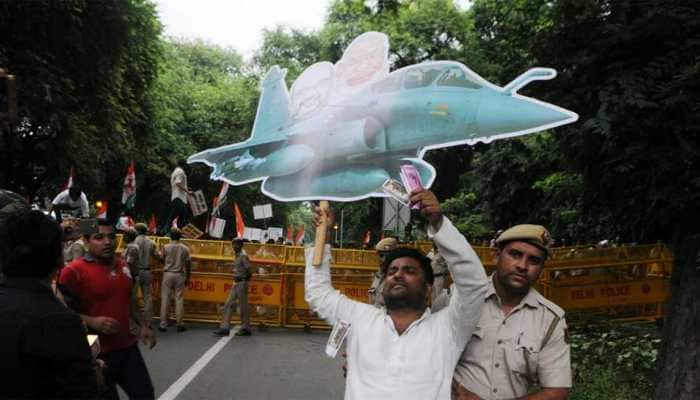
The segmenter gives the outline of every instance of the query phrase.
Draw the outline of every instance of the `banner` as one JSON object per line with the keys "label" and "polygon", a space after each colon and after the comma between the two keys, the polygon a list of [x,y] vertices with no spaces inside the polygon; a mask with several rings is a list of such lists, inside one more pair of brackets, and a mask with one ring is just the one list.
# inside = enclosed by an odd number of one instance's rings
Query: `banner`
{"label": "banner", "polygon": [[193,216],[198,216],[207,212],[208,208],[206,202],[203,192],[200,190],[196,190],[193,194],[189,196],[189,202],[192,212]]}
{"label": "banner", "polygon": [[238,203],[234,203],[234,210],[236,222],[236,228],[237,236],[238,238],[242,238],[244,237],[245,225],[239,208],[237,204]]}

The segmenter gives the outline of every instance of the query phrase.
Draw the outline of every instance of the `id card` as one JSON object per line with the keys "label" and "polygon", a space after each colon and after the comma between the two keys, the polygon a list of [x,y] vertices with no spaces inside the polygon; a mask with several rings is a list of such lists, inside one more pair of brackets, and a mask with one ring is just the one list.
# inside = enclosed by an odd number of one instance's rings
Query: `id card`
{"label": "id card", "polygon": [[350,323],[343,320],[338,320],[334,325],[330,335],[325,349],[326,355],[332,358],[335,358],[346,337],[349,332]]}

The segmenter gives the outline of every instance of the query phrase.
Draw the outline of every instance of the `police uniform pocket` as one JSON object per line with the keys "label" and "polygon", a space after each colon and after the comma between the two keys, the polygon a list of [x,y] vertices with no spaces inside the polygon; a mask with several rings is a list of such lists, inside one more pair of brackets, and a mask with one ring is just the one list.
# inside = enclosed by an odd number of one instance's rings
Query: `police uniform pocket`
{"label": "police uniform pocket", "polygon": [[508,355],[509,360],[509,365],[511,366],[515,376],[529,385],[535,384],[537,379],[537,369],[539,357],[539,347],[536,340],[526,334],[520,334]]}

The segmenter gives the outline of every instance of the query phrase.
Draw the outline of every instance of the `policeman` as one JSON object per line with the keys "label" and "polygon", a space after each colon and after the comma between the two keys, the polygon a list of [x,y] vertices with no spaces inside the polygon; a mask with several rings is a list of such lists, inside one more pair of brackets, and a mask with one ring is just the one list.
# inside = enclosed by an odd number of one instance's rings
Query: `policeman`
{"label": "policeman", "polygon": [[383,282],[384,275],[382,271],[382,266],[384,263],[385,256],[392,251],[398,248],[398,242],[396,238],[391,237],[380,240],[376,245],[375,250],[377,251],[380,261],[380,267],[374,274],[372,283],[368,292],[369,304],[375,305],[377,307],[384,307],[384,301],[382,296]]}
{"label": "policeman", "polygon": [[550,238],[546,229],[538,225],[517,225],[505,231],[495,240],[496,250],[494,258],[496,269],[491,278],[479,322],[456,367],[453,384],[452,399],[504,399],[523,398],[534,388],[547,399],[566,399],[572,383],[567,327],[562,309],[542,296],[533,287],[541,273],[548,255]]}
{"label": "policeman", "polygon": [[152,275],[150,266],[151,256],[156,253],[156,246],[154,242],[146,236],[149,228],[143,223],[137,223],[134,228],[138,234],[134,242],[138,247],[139,251],[138,264],[138,274],[133,278],[136,284],[140,289],[143,297],[144,305],[143,317],[146,322],[150,324],[153,312],[153,303],[151,291]]}
{"label": "policeman", "polygon": [[230,333],[230,321],[231,313],[238,302],[241,321],[241,329],[236,334],[236,336],[250,336],[252,333],[250,327],[250,312],[248,302],[248,282],[251,276],[250,263],[247,253],[243,249],[243,241],[240,239],[234,239],[232,244],[235,256],[233,271],[235,286],[231,289],[228,299],[224,305],[221,327],[212,333],[217,336],[228,336]]}
{"label": "policeman", "polygon": [[186,245],[180,242],[181,232],[178,228],[172,228],[170,232],[171,242],[164,247],[160,255],[164,262],[161,290],[161,302],[159,331],[164,332],[167,330],[167,315],[171,292],[174,291],[175,296],[177,332],[184,332],[186,329],[183,322],[184,314],[184,293],[185,287],[189,281],[191,272],[191,259],[189,249]]}
{"label": "policeman", "polygon": [[432,250],[427,256],[431,261],[431,265],[433,272],[434,279],[431,302],[434,304],[437,298],[447,289],[445,288],[449,271],[444,257],[440,254],[436,244],[433,242]]}

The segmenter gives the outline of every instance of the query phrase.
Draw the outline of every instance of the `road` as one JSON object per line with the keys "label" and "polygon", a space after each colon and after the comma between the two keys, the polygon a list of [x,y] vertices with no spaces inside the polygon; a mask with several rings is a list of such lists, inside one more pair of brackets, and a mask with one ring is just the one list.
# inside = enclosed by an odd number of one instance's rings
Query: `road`
{"label": "road", "polygon": [[152,350],[140,347],[155,386],[156,399],[162,400],[229,399],[239,400],[294,399],[341,399],[344,392],[344,380],[342,376],[340,356],[333,360],[323,354],[329,331],[317,331],[306,333],[300,330],[272,328],[260,333],[256,328],[251,337],[239,337],[219,338],[212,335],[215,325],[189,325],[187,332],[177,333],[173,327],[165,333],[158,332],[158,345]]}

